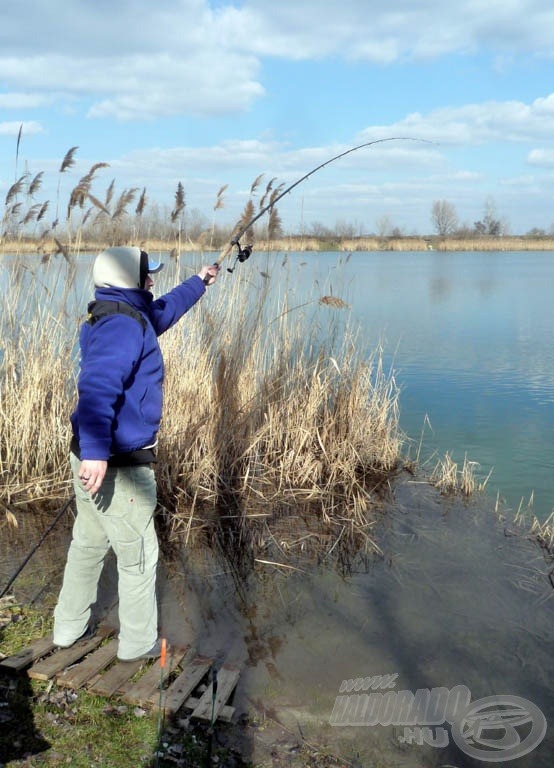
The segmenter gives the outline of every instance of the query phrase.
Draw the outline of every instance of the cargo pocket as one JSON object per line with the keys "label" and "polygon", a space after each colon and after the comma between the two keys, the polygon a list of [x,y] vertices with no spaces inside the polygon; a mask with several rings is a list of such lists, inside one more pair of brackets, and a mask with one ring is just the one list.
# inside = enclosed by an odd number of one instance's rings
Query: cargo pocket
{"label": "cargo pocket", "polygon": [[130,542],[117,542],[117,554],[118,564],[121,568],[129,569],[137,567],[142,574],[144,571],[144,538],[140,537]]}

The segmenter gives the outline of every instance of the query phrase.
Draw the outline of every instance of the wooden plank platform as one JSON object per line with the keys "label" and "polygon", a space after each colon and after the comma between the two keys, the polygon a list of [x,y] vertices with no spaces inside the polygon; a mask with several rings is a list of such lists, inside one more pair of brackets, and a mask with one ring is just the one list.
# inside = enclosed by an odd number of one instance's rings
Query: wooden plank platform
{"label": "wooden plank platform", "polygon": [[92,693],[108,698],[120,694],[126,682],[138,672],[143,665],[143,661],[137,661],[118,662],[91,681],[88,686],[88,690]]}
{"label": "wooden plank platform", "polygon": [[110,664],[117,657],[118,640],[112,637],[107,644],[97,649],[78,663],[65,669],[60,673],[56,675],[56,683],[61,686],[70,688],[77,690],[94,677]]}
{"label": "wooden plank platform", "polygon": [[46,681],[50,679],[63,670],[81,659],[100,645],[103,641],[113,633],[112,629],[105,627],[100,627],[94,637],[76,642],[71,647],[57,650],[49,656],[36,662],[29,668],[27,673],[29,677],[39,680]]}
{"label": "wooden plank platform", "polygon": [[[205,657],[198,656],[191,661],[174,681],[169,689],[166,693],[165,700],[161,705],[169,712],[177,712],[189,698],[194,690],[208,673],[212,666],[212,660]],[[148,701],[156,710],[159,706],[159,697],[154,697]]]}
{"label": "wooden plank platform", "polygon": [[240,674],[240,670],[235,666],[224,664],[217,674],[217,684],[215,702],[213,695],[213,688],[210,684],[203,694],[193,711],[191,717],[206,720],[212,720],[212,711],[214,721],[217,719],[227,700],[232,693],[238,681]]}
{"label": "wooden plank platform", "polygon": [[44,656],[54,649],[54,645],[52,635],[38,640],[20,651],[16,654],[6,658],[0,662],[0,667],[13,672],[18,672],[24,669],[38,659]]}
{"label": "wooden plank platform", "polygon": [[217,686],[215,700],[213,696],[212,677],[213,659],[202,655],[191,656],[189,648],[169,646],[165,666],[161,668],[159,660],[149,661],[142,660],[130,662],[117,660],[117,640],[111,637],[114,630],[101,626],[94,637],[76,643],[68,649],[56,649],[50,636],[35,641],[21,651],[0,661],[0,668],[13,673],[25,673],[31,678],[44,681],[51,680],[61,686],[75,690],[84,689],[98,696],[122,698],[126,703],[154,710],[161,708],[169,717],[184,709],[189,710],[188,716],[206,721],[217,720],[232,721],[235,710],[229,702],[240,676],[240,668],[225,663],[217,672]]}

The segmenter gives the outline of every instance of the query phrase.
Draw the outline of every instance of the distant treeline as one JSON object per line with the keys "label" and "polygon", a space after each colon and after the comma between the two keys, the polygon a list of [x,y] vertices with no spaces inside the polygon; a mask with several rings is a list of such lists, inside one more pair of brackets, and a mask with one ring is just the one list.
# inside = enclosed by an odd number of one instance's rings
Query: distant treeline
{"label": "distant treeline", "polygon": [[[375,236],[343,237],[318,237],[299,235],[290,235],[268,240],[262,237],[245,237],[243,241],[255,244],[256,249],[275,252],[306,251],[340,251],[347,252],[378,251],[424,251],[429,250],[455,252],[461,251],[554,251],[554,236],[533,237],[529,236],[466,236],[462,237],[454,236],[407,236],[381,237]],[[22,237],[13,239],[6,237],[0,239],[0,253],[36,253],[40,255],[69,252],[95,252],[114,244],[137,244],[149,251],[173,252],[218,252],[228,241],[230,231],[220,233],[209,243],[202,237],[195,239],[189,237],[178,242],[171,236],[164,237],[156,236],[138,239],[130,233],[128,237],[102,238],[82,236],[74,241],[50,237],[42,238]]]}

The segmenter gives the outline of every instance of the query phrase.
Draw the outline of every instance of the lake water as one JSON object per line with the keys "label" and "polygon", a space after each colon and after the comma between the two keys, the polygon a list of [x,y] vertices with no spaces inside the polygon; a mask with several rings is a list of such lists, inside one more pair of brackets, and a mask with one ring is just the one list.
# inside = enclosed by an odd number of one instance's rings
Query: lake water
{"label": "lake water", "polygon": [[449,453],[456,462],[463,463],[464,455],[480,464],[479,475],[484,479],[492,469],[486,492],[494,499],[498,492],[510,509],[517,510],[522,500],[526,508],[533,493],[532,511],[540,519],[546,519],[554,507],[554,254],[534,252],[520,253],[481,252],[445,253],[433,251],[357,253],[341,257],[335,253],[295,254],[290,260],[304,277],[303,285],[319,282],[322,294],[332,292],[350,303],[349,317],[361,328],[363,341],[370,349],[382,342],[386,363],[394,369],[396,381],[400,388],[401,427],[417,445],[423,432],[424,455]]}
{"label": "lake water", "polygon": [[[414,457],[423,436],[422,458],[430,469],[448,452],[460,465],[466,456],[479,464],[478,476],[483,479],[493,470],[485,491],[494,499],[499,494],[509,511],[528,506],[539,519],[545,520],[554,508],[554,254],[547,252],[430,252],[295,253],[284,255],[255,253],[247,263],[239,264],[233,276],[223,271],[216,290],[224,291],[231,280],[253,280],[261,272],[269,273],[276,285],[283,284],[299,304],[315,295],[334,294],[349,303],[348,310],[320,312],[323,337],[327,315],[330,327],[346,322],[360,329],[359,342],[369,353],[381,343],[386,366],[392,370],[400,390],[401,427],[414,444],[410,453]],[[15,263],[24,268],[23,278],[30,283],[38,276],[48,283],[47,271],[38,264],[37,257],[4,257],[0,258],[0,289],[6,298]],[[57,272],[55,290],[64,292],[65,303],[85,306],[90,296],[87,278],[91,258],[84,255],[77,260],[77,279],[70,289]],[[188,264],[202,260],[198,254],[185,254],[182,260]],[[165,280],[176,275],[166,270]]]}
{"label": "lake water", "polygon": [[[550,768],[554,759],[552,727],[543,735],[540,727],[554,720],[552,641],[554,610],[552,565],[537,545],[498,520],[491,512],[497,488],[514,510],[535,491],[534,512],[543,519],[552,510],[554,359],[550,340],[554,317],[550,295],[554,265],[551,254],[460,254],[383,252],[352,254],[290,254],[282,266],[282,256],[256,254],[233,275],[223,273],[217,289],[225,290],[228,280],[245,279],[257,284],[260,269],[286,282],[300,304],[309,294],[339,296],[350,304],[350,310],[321,309],[321,334],[347,323],[360,327],[359,345],[371,352],[379,342],[400,386],[401,426],[416,443],[425,423],[424,450],[479,461],[485,474],[493,467],[489,504],[445,500],[427,484],[402,477],[375,533],[385,556],[345,577],[328,567],[286,574],[270,569],[238,586],[227,565],[210,552],[183,552],[183,560],[161,566],[159,588],[162,633],[174,644],[187,642],[198,651],[243,667],[235,699],[237,710],[263,726],[245,730],[242,748],[247,757],[294,767],[295,745],[304,738],[343,756],[357,767],[474,768],[499,760],[519,737],[524,744],[507,764],[516,768]],[[537,738],[521,727],[517,734],[503,726],[474,733],[490,741],[476,746],[469,731],[461,738],[445,719],[426,731],[362,720],[358,693],[349,715],[338,701],[345,680],[396,675],[391,692],[405,697],[420,691],[466,687],[475,706],[495,694],[508,706],[528,704]],[[56,600],[70,532],[67,526],[54,530],[13,587],[19,600]],[[41,531],[23,517],[20,529],[0,535],[0,577],[3,585]],[[112,559],[102,577],[98,610],[117,626],[116,583]],[[9,260],[0,261],[0,288],[6,297],[9,289]],[[85,303],[89,295],[80,280],[74,301]],[[77,267],[84,277],[88,264],[84,258]]]}

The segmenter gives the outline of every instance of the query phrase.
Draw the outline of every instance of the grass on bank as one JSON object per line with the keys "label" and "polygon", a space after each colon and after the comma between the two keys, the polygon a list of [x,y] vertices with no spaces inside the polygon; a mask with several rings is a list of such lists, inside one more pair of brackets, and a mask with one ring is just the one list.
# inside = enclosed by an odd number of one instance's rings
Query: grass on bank
{"label": "grass on bank", "polygon": [[[90,768],[94,766],[116,766],[120,768],[172,768],[176,765],[198,768],[217,765],[221,768],[256,768],[250,758],[239,751],[239,745],[247,745],[253,735],[272,723],[270,714],[264,712],[261,717],[228,724],[218,720],[212,733],[205,724],[187,721],[185,711],[173,718],[159,717],[158,713],[127,705],[117,698],[107,699],[93,695],[82,689],[76,692],[53,684],[29,679],[25,675],[9,676],[0,672],[0,765],[33,767],[70,765],[74,768]],[[41,611],[10,605],[0,599],[0,636],[2,652],[6,655],[14,654],[51,629],[52,617],[51,610],[46,617]],[[299,745],[295,751],[295,765],[313,768],[346,768],[353,765],[350,760],[339,758],[324,746],[307,742],[296,731],[289,736]],[[275,721],[280,733],[284,733],[282,724]]]}
{"label": "grass on bank", "polygon": [[[75,768],[89,768],[95,765],[133,768],[138,765],[166,768],[175,763],[156,757],[159,744],[159,722],[157,714],[90,694],[85,689],[76,692],[45,682],[31,680],[22,675],[12,677],[0,673],[0,695],[1,711],[5,719],[0,732],[0,765],[7,759],[10,765],[22,763],[27,766],[59,766],[69,764]],[[11,655],[51,630],[51,612],[47,619],[42,612],[26,608],[11,607],[1,610],[4,626],[0,629],[2,654]],[[203,765],[207,747],[192,734],[182,734],[181,747],[193,765]],[[9,611],[12,615],[6,620]]]}

